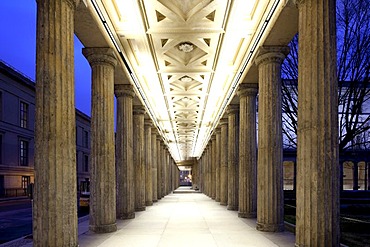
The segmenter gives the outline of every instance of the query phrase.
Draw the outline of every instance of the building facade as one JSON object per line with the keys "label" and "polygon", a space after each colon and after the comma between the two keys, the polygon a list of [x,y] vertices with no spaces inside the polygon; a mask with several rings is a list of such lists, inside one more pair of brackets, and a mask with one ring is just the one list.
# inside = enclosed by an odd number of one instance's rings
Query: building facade
{"label": "building facade", "polygon": [[[35,83],[31,80],[5,63],[0,61],[0,197],[26,196],[29,184],[34,183],[34,139],[35,123],[34,119],[35,111]],[[90,117],[76,109],[76,151],[77,187],[79,191],[87,191],[89,182],[89,164],[90,146],[89,142],[90,134]]]}

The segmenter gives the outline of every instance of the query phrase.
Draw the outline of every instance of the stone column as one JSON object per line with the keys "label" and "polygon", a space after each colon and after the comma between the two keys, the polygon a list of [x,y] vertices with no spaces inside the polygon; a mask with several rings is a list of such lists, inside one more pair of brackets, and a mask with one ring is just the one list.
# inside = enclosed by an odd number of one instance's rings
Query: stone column
{"label": "stone column", "polygon": [[169,153],[171,152],[168,152],[169,162],[169,166],[168,170],[169,172],[169,177],[168,186],[169,184],[168,194],[170,194],[173,190],[172,181],[173,181],[172,177],[173,179],[172,175],[173,169],[172,169],[174,165],[171,154]]}
{"label": "stone column", "polygon": [[206,185],[207,196],[211,197],[211,165],[211,160],[212,156],[211,155],[212,151],[211,142],[209,142],[207,148],[207,166],[206,170],[207,174],[207,187]]}
{"label": "stone column", "polygon": [[79,1],[75,0],[67,0],[45,1],[37,1],[37,13],[36,86],[35,145],[35,180],[33,212],[33,246],[78,246],[77,239],[77,226],[76,187],[76,163],[74,81],[74,22],[73,18],[75,9]]}
{"label": "stone column", "polygon": [[153,205],[153,201],[152,180],[152,168],[153,164],[152,163],[153,159],[152,150],[152,136],[151,132],[152,126],[151,120],[152,119],[148,118],[144,120],[144,124],[145,132],[144,130],[145,140],[145,146],[144,150],[145,156],[145,206],[149,206]]}
{"label": "stone column", "polygon": [[281,88],[281,64],[289,50],[288,47],[278,47],[271,46],[269,47],[261,47],[256,62],[259,73],[259,112],[258,119],[259,123],[258,138],[259,142],[258,147],[258,168],[257,217],[257,230],[275,232],[284,230],[284,223],[283,219],[284,213],[283,182],[283,170],[282,125]]}
{"label": "stone column", "polygon": [[89,62],[92,69],[92,98],[91,121],[91,154],[90,187],[91,191],[90,196],[90,230],[99,233],[112,232],[117,230],[116,221],[116,186],[115,163],[115,148],[114,125],[114,67],[116,64],[116,60],[113,49],[109,48],[84,48],[83,53]]}
{"label": "stone column", "polygon": [[168,187],[167,189],[168,175],[168,159],[167,150],[166,146],[164,146],[163,153],[163,160],[164,158],[163,162],[164,166],[163,173],[164,180],[163,187],[163,192],[164,190],[163,196],[165,196],[167,195],[167,191]]}
{"label": "stone column", "polygon": [[135,138],[133,142],[134,159],[135,187],[135,211],[145,211],[145,175],[144,152],[144,120],[145,108],[140,105],[134,105],[133,110],[133,135]]}
{"label": "stone column", "polygon": [[221,131],[221,135],[220,140],[221,138],[220,163],[220,204],[224,206],[227,206],[228,200],[228,119],[223,117],[220,121]]}
{"label": "stone column", "polygon": [[204,150],[199,160],[199,169],[200,173],[199,180],[199,191],[203,193],[204,188],[203,184],[204,178],[204,163],[203,165],[204,157]]}
{"label": "stone column", "polygon": [[339,174],[338,151],[338,114],[337,97],[338,91],[336,73],[336,7],[335,0],[302,0],[298,2],[299,16],[299,70],[298,87],[299,94],[298,111],[298,123],[297,178],[297,201],[296,246],[339,246]]}
{"label": "stone column", "polygon": [[158,199],[161,199],[163,196],[162,186],[163,178],[162,174],[163,166],[163,157],[162,150],[163,148],[162,139],[159,139],[157,144],[158,152],[158,172],[157,176],[158,186],[157,191],[158,189]]}
{"label": "stone column", "polygon": [[211,138],[212,143],[211,144],[211,150],[212,148],[211,157],[211,197],[214,201],[216,197],[216,136],[214,133]]}
{"label": "stone column", "polygon": [[239,156],[239,211],[238,216],[245,218],[252,218],[256,217],[257,205],[257,154],[256,121],[256,98],[258,90],[258,84],[240,84],[238,93],[240,100],[240,123]]}
{"label": "stone column", "polygon": [[238,162],[239,151],[239,105],[229,105],[227,110],[228,118],[228,201],[227,210],[238,210],[238,205],[239,197],[238,192],[239,188],[239,160]]}
{"label": "stone column", "polygon": [[157,198],[158,200],[162,198],[161,195],[161,178],[162,180],[161,171],[161,166],[162,162],[161,153],[161,138],[157,133]]}
{"label": "stone column", "polygon": [[117,113],[116,122],[117,120],[116,129],[116,156],[117,160],[116,165],[117,193],[117,201],[116,206],[117,218],[122,219],[130,219],[135,217],[135,195],[134,174],[133,151],[133,107],[132,102],[135,95],[132,85],[124,84],[115,84],[115,91],[117,98]]}
{"label": "stone column", "polygon": [[220,202],[220,161],[221,155],[220,157],[221,145],[221,129],[219,126],[216,130],[216,144],[215,159],[215,163],[216,169],[215,167],[216,172],[215,185],[216,186],[215,191],[216,198],[215,200],[216,202]]}
{"label": "stone column", "polygon": [[164,150],[164,193],[165,191],[164,196],[168,195],[168,191],[169,185],[168,187],[169,175],[169,157],[167,147],[165,147]]}
{"label": "stone column", "polygon": [[157,186],[157,144],[156,139],[157,133],[156,135],[157,129],[154,127],[152,127],[151,132],[151,142],[152,160],[152,198],[153,202],[157,202],[158,201]]}

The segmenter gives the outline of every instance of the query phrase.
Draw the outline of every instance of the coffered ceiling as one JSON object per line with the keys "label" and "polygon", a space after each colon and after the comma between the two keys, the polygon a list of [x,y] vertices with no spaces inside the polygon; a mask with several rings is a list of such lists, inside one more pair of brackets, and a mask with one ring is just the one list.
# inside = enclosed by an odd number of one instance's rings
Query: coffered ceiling
{"label": "coffered ceiling", "polygon": [[236,88],[252,64],[252,59],[258,47],[265,37],[268,29],[268,24],[275,18],[286,1],[250,0],[142,0],[135,1],[110,0],[85,0],[84,2],[107,39],[116,50],[122,66],[130,81],[135,87],[136,92],[169,148],[176,161],[186,160],[190,158],[200,156],[225,109],[226,105],[232,100]]}

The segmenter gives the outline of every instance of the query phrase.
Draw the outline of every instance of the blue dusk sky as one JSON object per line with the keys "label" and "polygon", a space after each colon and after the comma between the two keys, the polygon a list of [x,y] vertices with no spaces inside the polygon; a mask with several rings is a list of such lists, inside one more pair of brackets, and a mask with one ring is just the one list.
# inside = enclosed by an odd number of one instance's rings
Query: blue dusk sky
{"label": "blue dusk sky", "polygon": [[[36,0],[0,0],[0,59],[23,74],[35,81],[36,47]],[[75,36],[75,90],[76,108],[90,116],[91,102],[91,70],[87,60],[83,57],[81,49],[84,47]]]}

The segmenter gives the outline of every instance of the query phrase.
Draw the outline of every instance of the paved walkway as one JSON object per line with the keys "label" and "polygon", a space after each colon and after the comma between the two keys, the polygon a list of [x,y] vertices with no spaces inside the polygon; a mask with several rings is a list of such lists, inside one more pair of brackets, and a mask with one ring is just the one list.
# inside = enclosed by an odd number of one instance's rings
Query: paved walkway
{"label": "paved walkway", "polygon": [[[118,231],[113,233],[105,234],[95,234],[88,231],[88,220],[79,223],[79,247],[86,247],[182,247],[230,247],[241,246],[251,247],[294,246],[295,238],[293,234],[288,232],[278,233],[266,233],[255,230],[255,219],[246,219],[238,218],[236,211],[229,211],[223,206],[201,193],[185,193],[186,189],[182,188],[180,190],[163,198],[152,206],[146,208],[146,211],[136,212],[136,218],[131,220],[117,220]],[[32,240],[23,240],[20,242],[15,242],[5,246],[17,246],[32,247]]]}
{"label": "paved walkway", "polygon": [[[87,232],[79,236],[79,245],[89,247],[102,246],[111,247],[122,246],[139,247],[150,247],[154,246],[163,247],[183,246],[190,247],[208,247],[215,246],[219,247],[246,246],[255,247],[259,246],[263,247],[276,246],[294,246],[295,238],[293,234],[288,232],[280,233],[265,233],[255,230],[255,219],[242,219],[237,217],[237,212],[233,211],[229,211],[223,206],[201,193],[175,193],[167,196],[152,206],[146,208],[146,211],[136,213],[136,218],[132,220],[117,220],[118,231],[110,234],[95,234]],[[80,224],[86,224],[86,230],[88,223],[87,221]]]}

